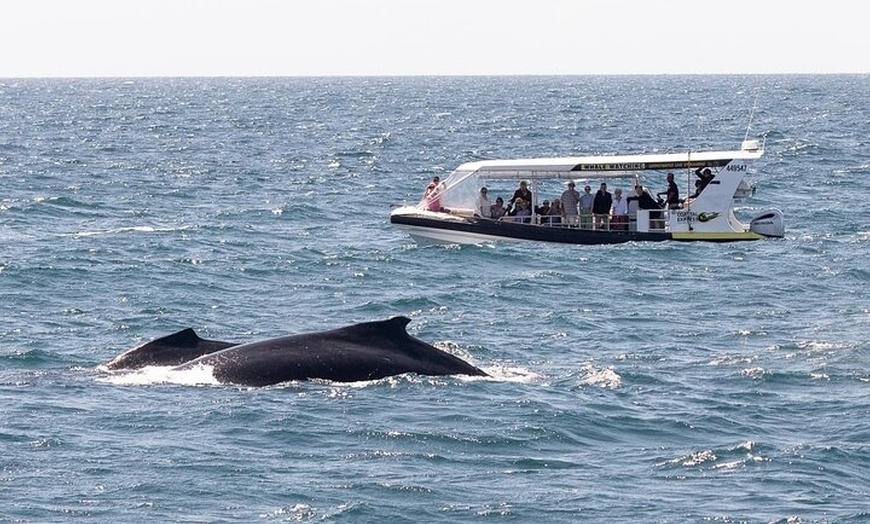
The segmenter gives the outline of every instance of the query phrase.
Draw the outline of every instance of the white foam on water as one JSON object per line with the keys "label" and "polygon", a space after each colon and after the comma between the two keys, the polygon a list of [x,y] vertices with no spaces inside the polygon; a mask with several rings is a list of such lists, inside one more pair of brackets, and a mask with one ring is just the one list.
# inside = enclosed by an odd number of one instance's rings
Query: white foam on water
{"label": "white foam on water", "polygon": [[581,368],[583,375],[580,383],[610,389],[616,389],[622,386],[622,382],[621,376],[610,366],[602,369],[596,368],[594,365],[588,364]]}
{"label": "white foam on water", "polygon": [[112,372],[107,376],[97,379],[103,382],[124,386],[138,386],[164,384],[170,384],[194,386],[207,385],[217,385],[221,384],[214,376],[212,366],[200,364],[189,368],[179,369],[174,367],[156,366],[148,366],[132,371],[128,370]]}

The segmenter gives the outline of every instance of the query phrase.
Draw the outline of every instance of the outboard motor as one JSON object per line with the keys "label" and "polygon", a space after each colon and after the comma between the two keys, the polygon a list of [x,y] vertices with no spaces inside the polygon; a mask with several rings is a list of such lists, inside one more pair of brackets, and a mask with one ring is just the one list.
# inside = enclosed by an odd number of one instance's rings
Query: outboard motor
{"label": "outboard motor", "polygon": [[763,236],[780,238],[784,236],[784,221],[782,211],[774,208],[766,211],[758,215],[751,220],[749,230]]}

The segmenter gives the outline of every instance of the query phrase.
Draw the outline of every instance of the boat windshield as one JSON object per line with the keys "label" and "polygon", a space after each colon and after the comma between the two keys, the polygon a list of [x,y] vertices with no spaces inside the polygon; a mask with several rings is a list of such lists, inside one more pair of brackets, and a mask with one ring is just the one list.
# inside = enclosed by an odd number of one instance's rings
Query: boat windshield
{"label": "boat windshield", "polygon": [[470,211],[476,208],[477,201],[480,188],[480,180],[477,170],[467,170],[457,169],[450,174],[435,190],[426,194],[421,200],[419,207],[435,211],[441,208],[447,208],[453,210],[465,210]]}

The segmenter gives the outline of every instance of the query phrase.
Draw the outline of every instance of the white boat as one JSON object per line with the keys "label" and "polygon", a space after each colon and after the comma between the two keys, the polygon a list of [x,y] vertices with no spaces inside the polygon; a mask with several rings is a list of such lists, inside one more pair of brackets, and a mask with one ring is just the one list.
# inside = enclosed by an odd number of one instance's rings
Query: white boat
{"label": "white boat", "polygon": [[[391,213],[390,221],[419,243],[476,244],[499,240],[526,240],[576,244],[610,244],[634,241],[741,241],[784,236],[783,213],[776,208],[759,213],[747,223],[740,222],[734,212],[734,202],[753,196],[755,188],[745,180],[750,164],[764,154],[763,144],[757,140],[745,140],[739,150],[674,153],[478,161],[462,164],[417,204],[399,207]],[[530,185],[534,210],[542,200],[541,192],[558,198],[568,182],[573,181],[580,187],[585,184],[597,190],[601,182],[607,183],[610,190],[622,183],[625,195],[630,196],[641,183],[664,188],[666,173],[673,173],[682,195],[686,195],[704,173],[708,182],[694,198],[685,198],[669,208],[639,209],[633,198],[628,223],[603,220],[601,224],[592,225],[574,215],[562,215],[558,220],[534,214],[523,219],[511,216],[495,219],[487,218],[478,210],[480,189],[488,186],[490,195],[503,191],[505,203],[522,180]]]}

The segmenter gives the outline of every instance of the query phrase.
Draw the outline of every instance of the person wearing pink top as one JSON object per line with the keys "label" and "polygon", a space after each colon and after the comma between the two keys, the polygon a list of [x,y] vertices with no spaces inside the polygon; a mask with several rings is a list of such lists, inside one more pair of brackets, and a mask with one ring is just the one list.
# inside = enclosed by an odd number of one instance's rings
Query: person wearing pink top
{"label": "person wearing pink top", "polygon": [[440,194],[443,188],[441,186],[440,181],[440,177],[434,176],[432,181],[428,184],[421,201],[425,206],[427,210],[438,212],[442,210]]}

